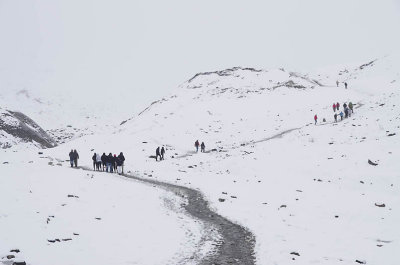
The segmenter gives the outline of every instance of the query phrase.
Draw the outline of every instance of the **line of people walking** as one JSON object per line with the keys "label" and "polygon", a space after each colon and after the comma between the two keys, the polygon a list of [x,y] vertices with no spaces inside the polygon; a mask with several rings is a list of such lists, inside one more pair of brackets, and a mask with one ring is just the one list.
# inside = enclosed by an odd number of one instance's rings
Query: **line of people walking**
{"label": "line of people walking", "polygon": [[195,144],[196,151],[197,153],[199,149],[199,145],[201,149],[201,153],[202,151],[204,154],[205,150],[205,145],[203,141],[200,145],[199,140],[196,140],[194,146]]}
{"label": "line of people walking", "polygon": [[164,160],[165,150],[164,145],[160,150],[160,147],[157,147],[156,150],[156,160],[157,162],[159,157],[160,161],[163,160]]}
{"label": "line of people walking", "polygon": [[75,150],[71,150],[69,154],[70,162],[71,167],[77,167],[78,165],[79,154],[78,153],[76,149]]}
{"label": "line of people walking", "polygon": [[[343,105],[343,111],[340,110],[340,104],[338,103],[333,103],[332,108],[333,106],[333,111],[335,112],[334,117],[335,122],[337,122],[339,116],[341,121],[345,118],[351,117],[351,113],[352,115],[354,112],[354,107],[352,102],[349,102],[348,105],[345,103]],[[336,111],[338,112],[340,113],[336,113]]]}
{"label": "line of people walking", "polygon": [[[354,112],[354,106],[352,102],[346,103],[343,104],[343,110],[340,110],[340,104],[338,101],[337,103],[333,103],[332,108],[335,113],[334,114],[334,121],[337,122],[338,122],[339,117],[341,121],[345,118],[351,117],[351,116]],[[318,121],[318,117],[316,113],[314,116],[314,120],[315,124],[316,125]],[[325,118],[324,121],[325,123]]]}
{"label": "line of people walking", "polygon": [[[349,88],[348,87],[348,86],[347,82],[344,82],[345,89]],[[338,88],[339,86],[339,82],[337,79],[336,84]]]}
{"label": "line of people walking", "polygon": [[125,158],[122,151],[118,156],[115,153],[113,156],[111,152],[107,156],[104,152],[100,157],[100,153],[96,153],[92,156],[93,166],[93,170],[110,172],[111,173],[116,173],[123,174],[124,172],[124,164]]}

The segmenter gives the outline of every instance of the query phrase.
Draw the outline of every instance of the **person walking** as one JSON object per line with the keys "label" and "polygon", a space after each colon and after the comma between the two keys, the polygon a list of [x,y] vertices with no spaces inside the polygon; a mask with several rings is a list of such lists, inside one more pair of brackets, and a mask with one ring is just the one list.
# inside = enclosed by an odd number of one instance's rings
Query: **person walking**
{"label": "person walking", "polygon": [[205,150],[205,145],[203,141],[201,144],[201,152],[203,152],[204,154]]}
{"label": "person walking", "polygon": [[73,167],[74,155],[73,150],[71,150],[69,154],[70,162],[71,167]]}
{"label": "person walking", "polygon": [[334,102],[332,106],[333,107],[333,111],[336,112],[336,104]]}
{"label": "person walking", "polygon": [[338,88],[339,85],[339,81],[337,79],[336,84]]}
{"label": "person walking", "polygon": [[102,156],[101,157],[102,169],[104,172],[106,168],[107,156],[104,152]]}
{"label": "person walking", "polygon": [[157,147],[156,152],[156,161],[158,161],[158,157],[160,157],[160,161],[161,161],[160,148],[161,147]]}
{"label": "person walking", "polygon": [[161,149],[161,153],[160,160],[164,160],[164,156],[165,152],[164,145]]}
{"label": "person walking", "polygon": [[79,154],[78,153],[76,149],[75,149],[73,154],[74,162],[75,167],[79,166],[78,165]]}
{"label": "person walking", "polygon": [[109,153],[108,157],[107,155],[106,166],[106,171],[112,173],[113,173],[113,158],[112,153]]}
{"label": "person walking", "polygon": [[93,157],[92,155],[93,167],[94,172],[96,169],[96,153],[94,153]]}
{"label": "person walking", "polygon": [[121,156],[116,157],[116,168],[117,166],[116,173],[118,173],[120,176],[122,173],[122,167],[123,161],[119,158]]}
{"label": "person walking", "polygon": [[318,118],[316,114],[315,115],[314,117],[315,125],[317,124],[317,120]]}
{"label": "person walking", "polygon": [[337,118],[338,114],[336,113],[335,112],[334,117],[335,122],[337,122]]}
{"label": "person walking", "polygon": [[97,153],[96,156],[96,167],[97,171],[100,171],[101,169],[102,162],[101,157],[99,153]]}
{"label": "person walking", "polygon": [[337,101],[336,106],[337,111],[339,111],[340,105]]}
{"label": "person walking", "polygon": [[354,113],[353,109],[353,105],[352,102],[349,102],[349,107],[351,111],[351,113]]}
{"label": "person walking", "polygon": [[341,122],[343,120],[343,116],[344,116],[343,112],[341,111],[339,115],[340,115],[341,119]]}
{"label": "person walking", "polygon": [[200,145],[198,140],[197,139],[195,143],[196,151],[197,152],[198,152],[199,146]]}
{"label": "person walking", "polygon": [[112,163],[114,170],[114,172],[117,173],[117,162],[118,158],[117,158],[116,154],[114,154],[113,159],[113,165]]}
{"label": "person walking", "polygon": [[347,89],[348,85],[346,81],[344,84],[345,84],[345,89]]}
{"label": "person walking", "polygon": [[121,170],[121,174],[125,173],[123,171],[123,170],[125,158],[122,152],[121,151],[118,157],[118,159],[121,165],[120,164]]}

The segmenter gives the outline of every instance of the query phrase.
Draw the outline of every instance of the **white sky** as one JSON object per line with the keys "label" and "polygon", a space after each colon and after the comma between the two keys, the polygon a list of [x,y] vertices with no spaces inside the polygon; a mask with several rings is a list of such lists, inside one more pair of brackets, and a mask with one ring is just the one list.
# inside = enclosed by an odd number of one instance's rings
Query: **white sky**
{"label": "white sky", "polygon": [[309,69],[327,65],[357,61],[362,62],[391,52],[400,46],[400,1],[382,0],[282,0],[270,1],[204,0],[200,1],[180,0],[149,0],[145,1],[117,0],[110,1],[90,0],[67,0],[63,1],[45,0],[0,0],[0,90],[25,88],[42,93],[62,91],[68,91],[85,96],[92,95],[121,94],[132,98],[132,106],[137,111],[151,101],[160,97],[198,72],[216,70],[234,66],[243,66],[265,68],[285,67],[305,72]]}

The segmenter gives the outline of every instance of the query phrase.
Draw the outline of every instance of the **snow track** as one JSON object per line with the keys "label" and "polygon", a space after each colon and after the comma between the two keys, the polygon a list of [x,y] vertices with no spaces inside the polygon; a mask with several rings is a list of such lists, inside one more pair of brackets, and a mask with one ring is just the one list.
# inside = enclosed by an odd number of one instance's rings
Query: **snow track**
{"label": "snow track", "polygon": [[[143,183],[156,186],[158,187],[174,193],[178,196],[186,198],[188,203],[182,206],[188,214],[194,218],[200,220],[216,230],[221,236],[217,241],[211,242],[216,246],[216,250],[200,261],[199,264],[203,265],[210,264],[216,264],[220,265],[229,264],[235,264],[248,265],[255,264],[254,248],[255,244],[255,236],[246,228],[234,223],[226,218],[218,214],[209,207],[209,204],[200,191],[177,185],[155,180],[146,179],[136,176],[128,174],[122,174],[124,177],[136,180]],[[88,171],[92,171],[90,168],[84,167],[78,167]],[[211,240],[206,238],[205,238],[205,240]]]}

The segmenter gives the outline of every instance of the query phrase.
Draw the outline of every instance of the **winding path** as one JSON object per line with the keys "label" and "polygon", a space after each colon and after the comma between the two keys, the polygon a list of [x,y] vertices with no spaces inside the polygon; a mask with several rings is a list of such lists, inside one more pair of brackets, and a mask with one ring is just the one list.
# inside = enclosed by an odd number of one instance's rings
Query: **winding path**
{"label": "winding path", "polygon": [[[178,196],[186,198],[188,203],[182,206],[186,211],[190,215],[196,219],[198,219],[215,228],[221,237],[216,244],[213,242],[216,248],[217,249],[199,262],[200,265],[226,265],[230,264],[251,265],[255,264],[254,248],[255,244],[255,237],[250,231],[243,227],[214,212],[209,206],[209,204],[200,191],[185,187],[160,181],[143,178],[128,174],[122,174],[124,177],[136,180],[140,182],[158,187],[174,193]],[[77,167],[84,170],[93,171],[92,169],[85,167]]]}

